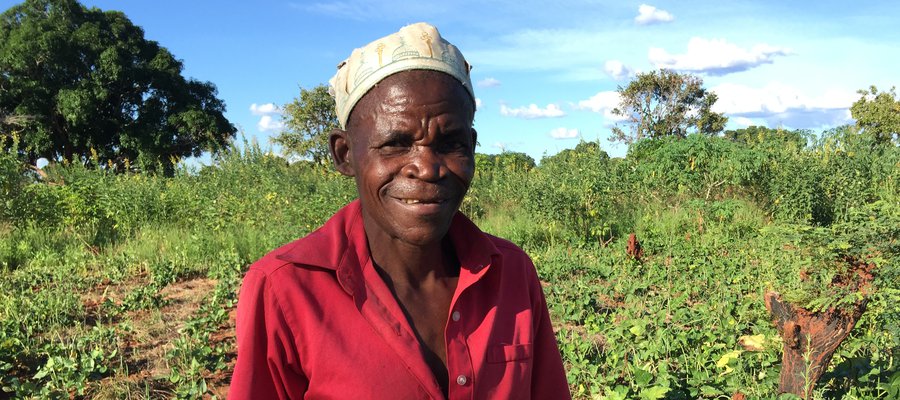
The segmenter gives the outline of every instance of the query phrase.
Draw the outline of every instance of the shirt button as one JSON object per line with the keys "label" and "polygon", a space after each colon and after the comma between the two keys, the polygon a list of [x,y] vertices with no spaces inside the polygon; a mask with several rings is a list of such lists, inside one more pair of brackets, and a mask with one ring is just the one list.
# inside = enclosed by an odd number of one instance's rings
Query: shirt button
{"label": "shirt button", "polygon": [[461,386],[462,386],[466,385],[467,381],[467,377],[464,375],[459,375],[456,380],[456,383]]}
{"label": "shirt button", "polygon": [[451,316],[452,320],[455,322],[459,321],[461,316],[459,311],[454,311]]}

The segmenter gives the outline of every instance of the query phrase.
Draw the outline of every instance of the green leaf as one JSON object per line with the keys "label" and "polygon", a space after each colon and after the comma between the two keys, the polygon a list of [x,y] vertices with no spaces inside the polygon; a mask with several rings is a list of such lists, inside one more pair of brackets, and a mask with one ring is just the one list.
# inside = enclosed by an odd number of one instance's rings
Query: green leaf
{"label": "green leaf", "polygon": [[649,388],[641,390],[640,395],[641,399],[650,400],[657,400],[662,398],[671,390],[667,387],[661,386],[654,386]]}
{"label": "green leaf", "polygon": [[734,350],[723,355],[716,363],[717,368],[722,368],[725,370],[719,375],[724,375],[733,372],[733,368],[728,365],[731,361],[739,358],[743,351],[739,350]]}
{"label": "green leaf", "polygon": [[635,383],[638,386],[643,387],[649,385],[654,376],[649,372],[635,366],[633,370]]}
{"label": "green leaf", "polygon": [[629,327],[629,332],[638,337],[642,336],[646,333],[646,329],[644,324],[639,322],[636,322],[630,329]]}
{"label": "green leaf", "polygon": [[605,395],[601,397],[601,399],[606,400],[623,400],[627,399],[627,390],[625,393],[621,393],[614,391],[610,391],[605,394]]}
{"label": "green leaf", "polygon": [[716,396],[724,393],[723,392],[723,391],[714,387],[707,385],[703,385],[705,386],[701,386],[700,391],[703,395],[707,397]]}
{"label": "green leaf", "polygon": [[49,368],[41,368],[33,377],[33,379],[40,379],[46,377],[49,372]]}

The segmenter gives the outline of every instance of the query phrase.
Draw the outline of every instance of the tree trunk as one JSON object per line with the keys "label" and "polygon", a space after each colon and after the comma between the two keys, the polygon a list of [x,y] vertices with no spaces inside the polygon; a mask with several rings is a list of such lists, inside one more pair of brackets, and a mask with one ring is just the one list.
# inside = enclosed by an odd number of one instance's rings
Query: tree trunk
{"label": "tree trunk", "polygon": [[806,399],[810,397],[817,381],[826,370],[836,349],[849,334],[864,311],[866,300],[859,301],[851,310],[829,310],[822,312],[813,313],[783,301],[778,293],[770,292],[765,295],[766,307],[774,321],[779,332],[784,340],[782,364],[779,393],[791,393]]}

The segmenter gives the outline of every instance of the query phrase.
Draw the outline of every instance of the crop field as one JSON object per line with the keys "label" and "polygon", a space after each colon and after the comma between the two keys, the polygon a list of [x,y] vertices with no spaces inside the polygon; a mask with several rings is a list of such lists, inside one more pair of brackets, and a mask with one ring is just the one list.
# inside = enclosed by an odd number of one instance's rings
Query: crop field
{"label": "crop field", "polygon": [[[765,302],[768,293],[803,310],[804,317],[855,315],[852,330],[821,371],[810,367],[794,377],[809,387],[808,398],[900,399],[900,149],[892,143],[876,144],[848,126],[795,140],[775,137],[748,142],[699,135],[638,141],[623,159],[610,158],[592,141],[535,162],[523,154],[477,155],[477,176],[461,209],[485,231],[514,241],[532,256],[542,280],[574,397],[581,399],[765,399],[797,397],[778,393],[785,347],[810,348],[813,338],[805,333],[785,340]],[[30,171],[9,155],[0,161],[0,398],[81,399],[225,398],[235,357],[234,310],[241,279],[249,264],[276,247],[312,231],[356,195],[353,183],[325,166],[304,162],[290,164],[247,143],[219,154],[210,167],[180,167],[172,177],[146,173],[110,173],[100,158]],[[811,343],[791,344],[798,337]]]}

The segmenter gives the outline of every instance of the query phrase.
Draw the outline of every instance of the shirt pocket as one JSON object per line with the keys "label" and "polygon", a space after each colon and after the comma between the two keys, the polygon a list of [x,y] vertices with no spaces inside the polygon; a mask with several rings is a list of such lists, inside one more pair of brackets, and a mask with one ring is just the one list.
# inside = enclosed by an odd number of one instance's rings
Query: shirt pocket
{"label": "shirt pocket", "polygon": [[525,344],[501,344],[489,346],[487,354],[487,363],[502,363],[514,361],[519,361],[531,359],[533,354],[533,344],[529,343]]}

